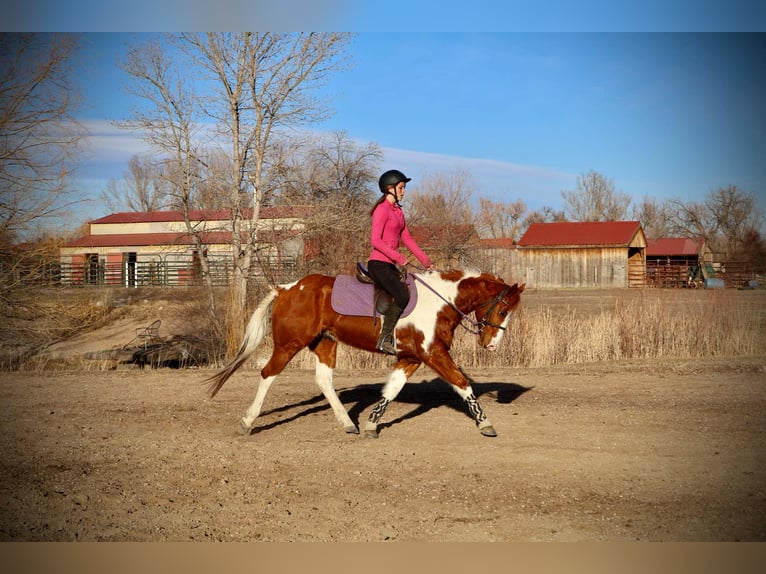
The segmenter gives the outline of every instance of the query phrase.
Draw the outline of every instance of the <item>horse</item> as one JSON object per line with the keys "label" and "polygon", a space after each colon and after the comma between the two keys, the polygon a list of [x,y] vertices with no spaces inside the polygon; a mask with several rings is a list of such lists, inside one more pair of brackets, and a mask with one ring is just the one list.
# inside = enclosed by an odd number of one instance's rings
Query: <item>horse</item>
{"label": "horse", "polygon": [[[410,313],[399,318],[395,330],[397,353],[393,367],[383,388],[380,400],[374,405],[364,426],[364,437],[379,438],[379,425],[387,407],[422,363],[433,370],[459,394],[482,435],[492,437],[497,434],[473,392],[470,380],[449,355],[455,330],[460,325],[477,335],[480,346],[492,352],[498,348],[526,285],[508,285],[500,278],[487,273],[460,270],[442,271],[430,270],[422,273],[414,273],[417,301]],[[359,430],[341,402],[332,383],[338,343],[375,353],[381,321],[374,321],[375,312],[366,317],[340,314],[332,307],[331,299],[336,276],[310,274],[292,283],[272,287],[260,302],[249,320],[244,337],[236,354],[226,366],[202,382],[209,384],[208,392],[210,399],[261,344],[268,328],[270,308],[273,349],[270,359],[262,368],[254,401],[240,420],[240,432],[245,435],[251,434],[269,388],[293,357],[305,347],[315,354],[315,381],[332,408],[336,419],[347,433],[359,434]]]}

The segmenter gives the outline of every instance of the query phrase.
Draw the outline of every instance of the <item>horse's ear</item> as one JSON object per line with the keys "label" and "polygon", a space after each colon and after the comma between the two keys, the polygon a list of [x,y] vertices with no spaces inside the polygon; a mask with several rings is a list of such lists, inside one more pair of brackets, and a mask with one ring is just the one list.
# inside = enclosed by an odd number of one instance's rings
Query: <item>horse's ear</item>
{"label": "horse's ear", "polygon": [[519,294],[523,292],[525,288],[525,282],[518,287],[518,292]]}

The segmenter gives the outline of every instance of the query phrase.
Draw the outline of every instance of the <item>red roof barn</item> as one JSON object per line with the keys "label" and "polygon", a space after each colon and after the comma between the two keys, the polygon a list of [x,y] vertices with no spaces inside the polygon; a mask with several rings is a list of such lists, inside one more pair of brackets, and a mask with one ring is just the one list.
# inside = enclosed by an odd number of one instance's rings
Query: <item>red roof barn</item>
{"label": "red roof barn", "polygon": [[[131,212],[116,213],[88,222],[89,234],[66,243],[60,250],[60,258],[62,281],[67,284],[83,284],[136,286],[141,285],[183,285],[196,282],[199,278],[199,252],[194,239],[187,228],[183,212],[179,211]],[[274,259],[281,266],[304,255],[304,246],[300,235],[308,215],[307,208],[292,207],[288,208],[260,208],[258,229],[259,257],[264,260]],[[232,267],[231,218],[228,210],[196,210],[189,213],[191,226],[200,239],[216,281],[226,285]],[[243,218],[248,218],[251,214],[243,213]]]}
{"label": "red roof barn", "polygon": [[521,279],[530,287],[622,287],[644,284],[646,238],[639,221],[609,221],[605,222],[561,222],[532,224],[518,242],[519,263],[523,266]]}

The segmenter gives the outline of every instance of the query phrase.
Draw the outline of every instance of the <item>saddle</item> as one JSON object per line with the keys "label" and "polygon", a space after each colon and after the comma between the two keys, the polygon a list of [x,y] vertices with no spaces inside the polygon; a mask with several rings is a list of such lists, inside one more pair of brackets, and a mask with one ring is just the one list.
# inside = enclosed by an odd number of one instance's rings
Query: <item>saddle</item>
{"label": "saddle", "polygon": [[[376,285],[365,268],[361,263],[357,263],[354,275],[336,275],[331,297],[332,308],[339,314],[355,316],[374,317],[384,314],[393,301],[393,297]],[[406,317],[413,309],[417,301],[417,292],[412,275],[407,275],[403,280],[410,293],[410,299],[408,304],[401,316]]]}

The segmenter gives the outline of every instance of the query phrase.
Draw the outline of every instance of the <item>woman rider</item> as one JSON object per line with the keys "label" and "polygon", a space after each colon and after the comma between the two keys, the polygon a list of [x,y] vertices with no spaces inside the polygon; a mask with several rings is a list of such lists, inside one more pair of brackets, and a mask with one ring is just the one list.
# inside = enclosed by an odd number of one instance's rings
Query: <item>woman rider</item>
{"label": "woman rider", "polygon": [[404,195],[407,182],[412,181],[399,170],[388,170],[379,177],[379,186],[382,196],[371,209],[371,241],[372,249],[368,262],[368,272],[377,285],[393,297],[393,301],[383,316],[383,324],[376,347],[380,352],[395,355],[396,351],[394,332],[395,325],[409,301],[409,290],[402,280],[398,267],[407,264],[407,258],[399,252],[400,239],[426,270],[432,267],[432,261],[420,248],[412,237],[408,229],[400,202]]}

